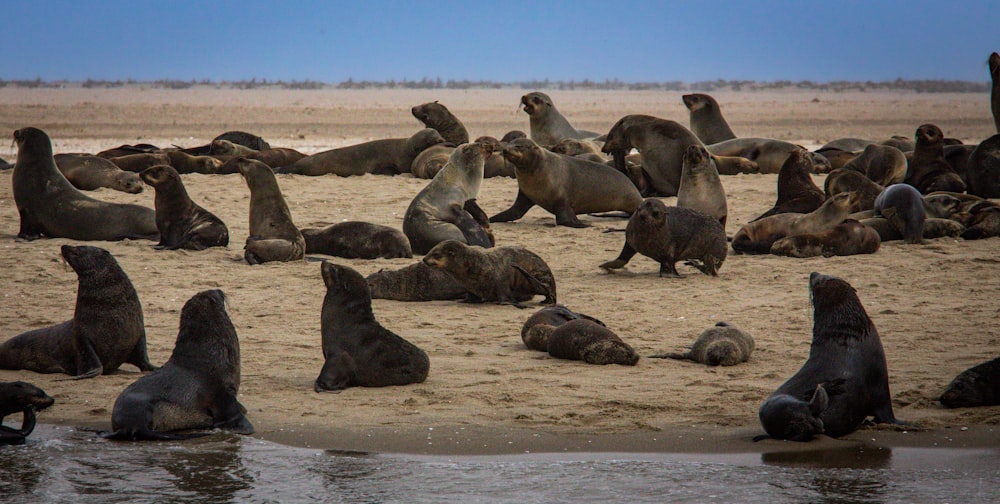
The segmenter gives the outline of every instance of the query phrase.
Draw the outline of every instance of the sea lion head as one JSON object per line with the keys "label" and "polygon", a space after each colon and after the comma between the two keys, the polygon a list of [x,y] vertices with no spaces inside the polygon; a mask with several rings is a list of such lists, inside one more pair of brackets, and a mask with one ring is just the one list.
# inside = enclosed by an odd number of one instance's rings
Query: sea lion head
{"label": "sea lion head", "polygon": [[175,181],[179,179],[179,174],[172,166],[160,164],[162,165],[155,165],[139,173],[139,177],[145,182],[154,188],[167,183]]}
{"label": "sea lion head", "polygon": [[143,192],[143,182],[138,174],[132,172],[120,171],[115,174],[114,179],[110,187],[127,193],[136,194]]}
{"label": "sea lion head", "polygon": [[82,245],[84,246],[63,245],[61,248],[61,254],[65,261],[81,276],[88,271],[93,271],[104,267],[114,260],[111,254],[107,250],[97,247]]}
{"label": "sea lion head", "polygon": [[434,145],[446,143],[446,141],[437,130],[430,128],[424,128],[416,133],[407,140],[407,146],[414,155],[418,155],[426,149]]}
{"label": "sea lion head", "polygon": [[556,328],[557,327],[547,324],[536,324],[526,331],[522,339],[526,346],[531,349],[546,351],[548,346],[548,339]]}
{"label": "sea lion head", "polygon": [[18,158],[23,154],[41,157],[51,157],[53,153],[51,141],[48,135],[40,129],[32,127],[26,127],[13,131],[13,139],[18,148]]}
{"label": "sea lion head", "polygon": [[501,144],[505,144],[517,139],[522,138],[527,138],[527,134],[525,132],[518,130],[511,130],[504,135],[500,140]]}
{"label": "sea lion head", "polygon": [[484,146],[488,151],[487,157],[491,157],[495,154],[502,154],[504,147],[502,143],[494,137],[488,136],[481,136],[475,140],[475,142]]}
{"label": "sea lion head", "polygon": [[[865,313],[855,290],[847,281],[837,277],[821,274],[813,271],[810,275],[809,285],[810,295],[815,312],[814,319],[815,323],[821,323],[816,316],[821,313],[830,313],[839,307],[846,306],[850,308],[861,308],[861,312]],[[846,323],[846,320],[840,320],[841,323]]]}
{"label": "sea lion head", "polygon": [[547,110],[554,108],[551,98],[547,94],[539,92],[534,92],[523,95],[521,98],[521,103],[523,106],[525,112],[531,117],[543,115]]}
{"label": "sea lion head", "polygon": [[264,187],[265,181],[269,180],[276,184],[276,180],[270,167],[259,161],[243,157],[234,158],[237,168],[251,190],[260,187]]}
{"label": "sea lion head", "polygon": [[470,247],[467,245],[455,240],[446,240],[434,246],[424,257],[422,261],[428,266],[447,271],[454,271],[461,267],[464,257],[468,252]]}
{"label": "sea lion head", "polygon": [[413,116],[429,128],[436,128],[445,126],[453,121],[453,116],[448,109],[437,101],[434,101],[415,106],[410,109]]}
{"label": "sea lion head", "polygon": [[663,227],[666,223],[666,219],[667,209],[665,205],[661,200],[654,198],[646,198],[640,205],[632,217],[636,219],[641,223],[647,226],[658,227]]}
{"label": "sea lion head", "polygon": [[939,399],[942,405],[949,408],[981,406],[987,404],[983,392],[995,389],[995,385],[981,375],[975,367],[959,374],[946,388]]}
{"label": "sea lion head", "polygon": [[223,161],[210,156],[195,156],[196,169],[198,173],[203,173],[207,174],[212,173],[216,173],[223,164]]}
{"label": "sea lion head", "polygon": [[683,161],[684,165],[693,168],[702,168],[711,162],[712,158],[706,148],[698,144],[692,144],[687,147],[683,156]]}
{"label": "sea lion head", "polygon": [[696,93],[688,94],[682,95],[682,101],[691,113],[704,108],[711,109],[714,107],[718,108],[714,98],[706,94]]}
{"label": "sea lion head", "polygon": [[922,124],[916,131],[915,137],[918,145],[943,145],[944,138],[943,133],[940,128],[933,124]]}
{"label": "sea lion head", "polygon": [[532,140],[527,138],[520,138],[508,143],[503,152],[504,159],[515,165],[517,169],[530,172],[536,167],[543,156],[541,147]]}
{"label": "sea lion head", "polygon": [[29,383],[21,381],[5,383],[0,384],[0,405],[4,405],[0,410],[0,417],[4,416],[31,408],[36,411],[40,411],[54,404],[54,399],[46,394],[43,390]]}
{"label": "sea lion head", "polygon": [[339,265],[329,261],[324,261],[321,265],[321,273],[324,283],[327,288],[327,297],[334,296],[335,298],[356,300],[360,299],[365,300],[370,303],[371,296],[368,282],[362,275],[355,270],[345,265]]}
{"label": "sea lion head", "polygon": [[222,139],[218,139],[211,142],[209,152],[214,155],[238,155],[236,145],[229,141]]}

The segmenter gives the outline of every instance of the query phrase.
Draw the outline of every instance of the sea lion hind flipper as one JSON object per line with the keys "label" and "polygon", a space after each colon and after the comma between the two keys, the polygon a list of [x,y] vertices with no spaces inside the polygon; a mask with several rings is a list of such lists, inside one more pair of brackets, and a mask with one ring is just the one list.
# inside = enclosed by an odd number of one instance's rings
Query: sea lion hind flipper
{"label": "sea lion hind flipper", "polygon": [[215,404],[218,409],[213,413],[213,417],[220,420],[214,423],[213,427],[240,434],[247,435],[253,434],[255,430],[253,426],[245,416],[246,408],[235,398],[231,392],[225,391],[216,398]]}
{"label": "sea lion hind flipper", "polygon": [[517,220],[524,216],[535,204],[534,202],[519,189],[515,200],[510,208],[489,218],[489,222],[493,223],[498,222],[508,222]]}

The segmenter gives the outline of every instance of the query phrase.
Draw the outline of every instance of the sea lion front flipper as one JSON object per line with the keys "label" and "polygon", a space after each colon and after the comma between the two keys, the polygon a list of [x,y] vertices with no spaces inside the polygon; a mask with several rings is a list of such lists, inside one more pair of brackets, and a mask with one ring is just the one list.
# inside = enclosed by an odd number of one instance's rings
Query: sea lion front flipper
{"label": "sea lion front flipper", "polygon": [[321,372],[315,383],[314,388],[315,392],[322,392],[326,391],[339,392],[349,386],[354,380],[356,376],[356,364],[351,356],[346,351],[340,350],[335,353],[327,357]]}
{"label": "sea lion front flipper", "polygon": [[576,228],[583,228],[590,227],[589,225],[582,222],[578,218],[572,207],[567,204],[557,209],[555,213],[556,220],[556,224],[559,225]]}
{"label": "sea lion front flipper", "polygon": [[71,378],[75,380],[93,378],[103,374],[103,366],[90,341],[87,337],[80,335],[78,338],[76,361],[76,374]]}
{"label": "sea lion front flipper", "polygon": [[636,250],[629,245],[626,241],[618,257],[614,260],[599,265],[600,268],[609,271],[613,269],[620,269],[624,267],[637,252]]}
{"label": "sea lion front flipper", "polygon": [[218,428],[239,434],[248,435],[253,434],[255,430],[253,426],[248,420],[245,415],[246,410],[231,392],[225,391],[216,398],[217,411],[213,415],[214,418],[219,419],[212,427]]}
{"label": "sea lion front flipper", "polygon": [[519,189],[514,202],[510,208],[489,218],[489,222],[510,222],[521,218],[536,204]]}
{"label": "sea lion front flipper", "polygon": [[682,276],[677,272],[675,264],[673,261],[668,260],[661,263],[659,273],[659,277],[668,276],[674,278],[681,278]]}
{"label": "sea lion front flipper", "polygon": [[485,248],[491,248],[493,244],[491,237],[485,226],[481,225],[467,210],[457,204],[452,204],[449,208],[449,214],[447,218],[443,220],[456,226],[462,234],[468,245],[478,246]]}

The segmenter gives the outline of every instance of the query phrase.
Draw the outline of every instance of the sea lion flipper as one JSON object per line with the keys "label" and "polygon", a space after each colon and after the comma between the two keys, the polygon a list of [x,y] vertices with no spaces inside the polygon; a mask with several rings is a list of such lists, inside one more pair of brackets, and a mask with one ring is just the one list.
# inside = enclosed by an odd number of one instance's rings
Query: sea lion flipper
{"label": "sea lion flipper", "polygon": [[677,272],[675,264],[673,261],[668,260],[661,263],[660,268],[659,275],[660,277],[667,276],[674,278],[681,278],[681,275]]}
{"label": "sea lion flipper", "polygon": [[489,222],[509,222],[519,219],[525,215],[535,204],[532,200],[519,189],[514,202],[510,208],[489,218]]}
{"label": "sea lion flipper", "polygon": [[471,215],[473,219],[485,228],[489,228],[489,218],[485,212],[478,204],[476,199],[472,198],[464,202],[463,209]]}
{"label": "sea lion flipper", "polygon": [[556,224],[569,227],[582,228],[590,227],[589,225],[584,223],[578,219],[572,207],[568,205],[565,205],[560,208],[556,209],[555,215],[556,217]]}
{"label": "sea lion flipper", "polygon": [[77,349],[78,353],[76,357],[76,368],[77,374],[71,378],[74,380],[93,378],[98,376],[103,373],[103,366],[99,358],[89,340],[85,337],[78,338],[82,344]]}
{"label": "sea lion flipper", "polygon": [[603,263],[599,267],[607,271],[614,269],[622,269],[637,252],[633,247],[629,245],[627,241],[626,242],[618,257],[614,260]]}
{"label": "sea lion flipper", "polygon": [[253,426],[245,416],[246,409],[236,398],[230,391],[224,391],[214,402],[218,409],[213,416],[218,419],[223,419],[212,426],[239,434],[248,435],[253,434],[255,430]]}
{"label": "sea lion flipper", "polygon": [[332,392],[339,392],[348,387],[355,378],[356,374],[356,364],[350,354],[343,350],[338,350],[334,353],[331,353],[326,359],[320,375],[315,382],[314,391],[319,392],[329,391]]}
{"label": "sea lion flipper", "polygon": [[[545,299],[543,300],[543,304],[556,304],[556,295],[550,284],[552,283],[546,283],[539,279],[520,266],[516,265],[511,265],[517,270],[523,274],[527,278],[529,282],[545,295]],[[515,301],[514,305],[523,308],[523,306],[519,306]],[[553,280],[550,277],[549,280]]]}

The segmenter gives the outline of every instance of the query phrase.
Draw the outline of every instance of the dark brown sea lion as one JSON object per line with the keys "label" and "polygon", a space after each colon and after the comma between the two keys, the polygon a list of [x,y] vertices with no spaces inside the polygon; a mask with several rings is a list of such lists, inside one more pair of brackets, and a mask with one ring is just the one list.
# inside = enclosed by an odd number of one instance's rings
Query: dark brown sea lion
{"label": "dark brown sea lion", "polygon": [[725,227],[728,211],[725,191],[722,184],[713,158],[702,145],[692,145],[687,148],[683,157],[683,165],[676,205],[677,207],[694,209],[717,219]]}
{"label": "dark brown sea lion", "polygon": [[89,378],[112,373],[124,363],[129,363],[146,372],[155,369],[148,360],[142,307],[131,281],[108,251],[96,247],[62,245],[61,250],[62,256],[77,273],[79,282],[76,304],[73,318],[60,324],[23,333],[0,344],[0,369],[26,369],[41,373],[66,373],[77,379]]}
{"label": "dark brown sea lion", "polygon": [[122,170],[135,173],[139,173],[153,166],[163,164],[170,164],[170,160],[166,152],[157,151],[148,153],[136,153],[107,158]]}
{"label": "dark brown sea lion", "polygon": [[948,145],[947,142],[943,148],[944,158],[954,172],[967,184],[967,178],[970,167],[970,160],[972,152],[976,149],[977,145],[959,144]]}
{"label": "dark brown sea lion", "polygon": [[848,151],[844,151],[836,149],[826,149],[824,150],[818,150],[814,152],[814,155],[822,155],[829,163],[829,169],[823,170],[814,167],[815,173],[826,173],[841,168],[847,164],[852,160],[859,155],[859,153]]}
{"label": "dark brown sea lion", "polygon": [[474,303],[491,302],[499,304],[511,304],[519,308],[525,308],[519,302],[529,300],[537,294],[545,295],[542,304],[556,304],[556,283],[552,273],[545,261],[532,252],[522,247],[501,247],[488,249],[472,246],[453,240],[447,240],[433,247],[422,260],[425,264],[448,273],[468,291],[465,301]]}
{"label": "dark brown sea lion", "polygon": [[305,240],[293,222],[290,212],[271,169],[260,161],[239,158],[237,165],[250,190],[249,235],[246,241],[244,257],[250,265],[273,261],[290,261],[304,259]]}
{"label": "dark brown sea lion", "polygon": [[[776,393],[771,395],[762,405],[759,411],[759,417],[763,427],[768,434],[754,437],[754,441],[771,438],[785,440],[804,442],[809,441],[816,435],[824,434],[824,426],[821,416],[829,406],[829,395],[826,388],[832,385],[819,383],[812,392],[795,396],[785,393],[780,394]],[[843,392],[838,388],[838,393]]]}
{"label": "dark brown sea lion", "polygon": [[599,320],[584,314],[574,312],[565,306],[556,304],[544,307],[529,317],[522,326],[521,333],[522,340],[529,349],[546,352],[548,348],[548,335],[552,330],[542,331],[533,329],[538,326],[546,326],[557,327],[573,320],[586,319],[601,325],[606,325]]}
{"label": "dark brown sea lion", "polygon": [[968,193],[985,198],[1000,198],[1000,133],[987,139],[978,145],[969,157],[969,164],[967,173]]}
{"label": "dark brown sea lion", "polygon": [[964,221],[967,228],[961,235],[963,239],[969,240],[989,238],[991,237],[1000,236],[1000,206],[993,202],[983,202],[972,207],[970,211],[970,217]]}
{"label": "dark brown sea lion", "polygon": [[414,117],[423,123],[426,128],[430,128],[436,130],[446,141],[456,145],[460,145],[469,142],[469,135],[465,127],[460,120],[443,105],[441,105],[437,100],[412,107],[411,112]]}
{"label": "dark brown sea lion", "polygon": [[932,124],[923,124],[916,131],[916,146],[908,166],[905,182],[914,187],[922,194],[939,191],[965,192],[966,186],[944,158],[944,139],[942,131],[936,126]]}
{"label": "dark brown sea lion", "polygon": [[751,335],[725,322],[718,322],[712,327],[702,332],[688,352],[682,353],[670,353],[649,356],[653,358],[668,358],[682,360],[689,360],[711,366],[731,366],[748,361],[755,347],[755,342]]}
{"label": "dark brown sea lion", "polygon": [[127,387],[116,399],[111,418],[113,433],[107,436],[112,439],[153,440],[183,439],[190,436],[171,434],[170,431],[217,428],[240,434],[252,434],[255,430],[245,415],[248,410],[237,400],[241,379],[240,347],[236,331],[226,311],[224,293],[220,290],[210,290],[198,293],[186,302],[181,312],[179,331],[171,357],[161,368],[139,379]]}
{"label": "dark brown sea lion", "polygon": [[[645,196],[676,196],[680,181],[684,153],[690,145],[701,145],[700,140],[688,129],[676,122],[645,115],[627,115],[616,122],[607,135],[602,151],[613,156],[616,168],[627,175]],[[629,171],[625,164],[625,157],[632,148],[637,149],[642,157],[642,176],[648,179],[648,183]]]}
{"label": "dark brown sea lion", "polygon": [[371,307],[372,299],[365,279],[356,271],[348,267],[324,261],[321,266],[322,277],[327,289],[323,302],[321,316],[322,349],[325,362],[314,386],[316,392],[330,391],[337,392],[351,386],[374,387],[420,383],[426,379],[429,369],[429,358],[425,352],[413,344],[383,327],[375,318]]}
{"label": "dark brown sea lion", "polygon": [[778,174],[777,183],[777,198],[773,207],[756,218],[752,222],[774,215],[784,213],[808,213],[814,211],[822,205],[826,198],[823,191],[815,183],[810,175],[812,168],[812,162],[808,153],[803,149],[797,149],[789,153]]}
{"label": "dark brown sea lion", "polygon": [[876,144],[871,144],[864,148],[863,152],[844,165],[844,169],[854,170],[864,175],[872,181],[881,186],[885,186],[903,182],[906,175],[907,163],[905,155],[894,147]]}
{"label": "dark brown sea lion", "polygon": [[892,146],[905,153],[913,151],[915,147],[915,141],[911,137],[899,135],[895,135],[880,143],[883,145]]}
{"label": "dark brown sea lion", "polygon": [[412,252],[409,241],[403,233],[396,229],[386,226],[357,221],[347,221],[320,228],[304,228],[300,230],[305,242],[305,254],[317,253],[346,258],[374,259],[379,258],[412,258]]}
{"label": "dark brown sea lion", "polygon": [[991,109],[997,133],[1000,134],[1000,54],[993,52],[988,59],[988,63],[992,82],[991,93]]}
{"label": "dark brown sea lion", "polygon": [[271,148],[270,144],[261,137],[253,134],[242,131],[227,131],[217,136],[212,140],[224,140],[259,151],[267,150]]}
{"label": "dark brown sea lion", "polygon": [[895,184],[885,188],[877,198],[874,206],[875,216],[885,217],[903,236],[906,243],[914,244],[921,243],[926,215],[923,198],[916,188],[907,184]]}
{"label": "dark brown sea lion", "polygon": [[104,150],[97,153],[96,156],[107,159],[134,154],[145,153],[157,153],[161,151],[161,148],[150,144],[140,144],[130,145],[126,144],[113,148]]}
{"label": "dark brown sea lion", "polygon": [[54,160],[59,170],[74,187],[81,190],[89,191],[104,187],[128,193],[136,194],[142,192],[143,185],[137,174],[122,170],[109,160],[95,156],[83,154],[55,154]]}
{"label": "dark brown sea lion", "polygon": [[826,143],[816,151],[821,152],[828,150],[838,150],[852,152],[856,152],[864,150],[867,146],[876,143],[871,140],[852,137],[842,137]]}
{"label": "dark brown sea lion", "polygon": [[777,389],[761,406],[759,416],[764,429],[770,436],[780,439],[808,440],[812,434],[791,432],[788,427],[798,420],[785,406],[785,397],[801,400],[815,392],[818,385],[836,384],[841,393],[830,394],[829,405],[818,416],[823,428],[822,432],[831,437],[839,437],[855,431],[867,417],[872,416],[875,423],[902,423],[895,418],[892,408],[885,355],[878,333],[852,286],[842,279],[813,272],[810,276],[809,287],[814,310],[814,327],[809,356],[802,368]]}
{"label": "dark brown sea lion", "polygon": [[592,138],[600,135],[597,133],[574,129],[569,122],[556,108],[552,100],[547,94],[539,92],[532,92],[522,96],[521,100],[524,110],[529,115],[530,138],[539,144],[549,146],[554,145],[564,138]]}
{"label": "dark brown sea lion", "polygon": [[757,163],[745,158],[737,156],[724,156],[710,155],[715,162],[719,175],[734,175],[742,173],[761,173]]}
{"label": "dark brown sea lion", "polygon": [[774,242],[786,236],[792,236],[797,234],[818,233],[837,225],[842,222],[850,215],[855,201],[854,193],[842,193],[829,198],[817,209],[809,213],[781,213],[750,222],[739,229],[733,238],[732,247],[737,253],[758,254],[769,254]]}
{"label": "dark brown sea lion", "polygon": [[467,292],[465,288],[461,285],[449,274],[418,261],[418,262],[397,270],[381,270],[366,277],[373,298],[403,301],[418,301],[451,300],[464,298]]}
{"label": "dark brown sea lion", "polygon": [[680,277],[675,265],[676,261],[685,260],[706,275],[716,276],[727,255],[727,243],[724,229],[717,219],[695,210],[687,208],[666,207],[660,199],[647,198],[630,218],[626,230],[626,242],[617,259],[599,265],[606,271],[623,268],[637,252],[660,263],[659,276]]}
{"label": "dark brown sea lion", "polygon": [[13,135],[18,147],[17,159],[12,177],[12,192],[20,218],[19,239],[34,240],[43,236],[88,241],[102,240],[113,241],[127,238],[155,239],[158,235],[155,222],[155,212],[151,209],[137,205],[108,203],[88,197],[72,186],[58,169],[53,157],[51,141],[45,131],[29,127],[16,130]]}
{"label": "dark brown sea lion", "polygon": [[[741,137],[705,146],[713,155],[724,156],[738,156],[757,162],[760,173],[779,173],[788,156],[792,152],[803,149],[803,147],[786,141],[764,138]],[[812,173],[826,173],[830,171],[830,162],[823,155],[806,151],[812,165]]]}
{"label": "dark brown sea lion", "polygon": [[395,175],[409,172],[415,158],[424,150],[433,145],[444,143],[444,139],[435,129],[425,128],[408,138],[397,138],[376,140],[325,151],[305,157],[287,166],[278,169],[277,173],[286,173],[315,176],[331,174],[342,176],[363,175],[368,173],[380,175]]}
{"label": "dark brown sea lion", "polygon": [[802,258],[821,256],[825,257],[854,255],[875,253],[879,249],[881,241],[879,233],[874,229],[854,219],[847,219],[841,223],[820,233],[811,233],[788,236],[773,243],[770,254]]}
{"label": "dark brown sea lion", "polygon": [[143,171],[140,175],[143,181],[155,188],[155,198],[156,224],[161,237],[157,248],[172,250],[180,249],[201,250],[211,247],[226,247],[229,242],[228,228],[220,219],[191,200],[178,173],[169,165],[158,165]]}
{"label": "dark brown sea lion", "polygon": [[962,372],[953,379],[939,398],[940,403],[948,408],[969,407],[991,406],[1000,404],[1000,357],[992,360],[979,364]]}
{"label": "dark brown sea lion", "polygon": [[[26,437],[31,434],[36,424],[36,413],[54,404],[54,399],[46,394],[43,390],[29,383],[18,381],[16,382],[0,382],[0,445],[20,444],[24,443]],[[22,413],[21,425],[17,429],[3,425],[3,418],[16,413]]]}
{"label": "dark brown sea lion", "polygon": [[518,192],[512,207],[491,217],[489,222],[509,222],[519,219],[533,206],[538,205],[556,216],[556,224],[579,228],[588,226],[575,217],[579,214],[620,211],[632,214],[643,198],[628,177],[614,169],[605,165],[547,151],[528,138],[511,141],[503,152],[504,157],[515,166]]}
{"label": "dark brown sea lion", "polygon": [[575,319],[556,327],[543,324],[537,325],[531,330],[547,342],[547,351],[553,357],[570,360],[578,360],[591,364],[600,365],[615,364],[633,366],[638,362],[639,356],[632,347],[625,343],[612,331],[602,324],[586,319]]}
{"label": "dark brown sea lion", "polygon": [[169,164],[180,174],[200,173],[201,174],[217,174],[224,163],[220,160],[209,156],[196,156],[188,154],[179,150],[171,150],[166,153],[169,160]]}
{"label": "dark brown sea lion", "polygon": [[737,138],[724,118],[717,102],[714,98],[707,94],[695,93],[683,95],[681,99],[689,111],[691,131],[706,145]]}
{"label": "dark brown sea lion", "polygon": [[856,206],[857,211],[873,210],[876,199],[884,188],[861,173],[857,171],[845,168],[831,171],[824,182],[824,191],[827,197],[842,193],[851,192],[856,193],[858,202]]}

